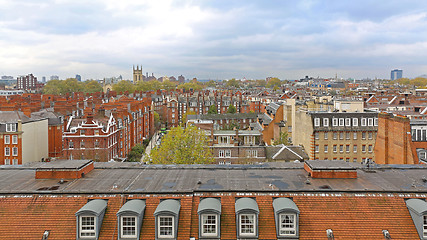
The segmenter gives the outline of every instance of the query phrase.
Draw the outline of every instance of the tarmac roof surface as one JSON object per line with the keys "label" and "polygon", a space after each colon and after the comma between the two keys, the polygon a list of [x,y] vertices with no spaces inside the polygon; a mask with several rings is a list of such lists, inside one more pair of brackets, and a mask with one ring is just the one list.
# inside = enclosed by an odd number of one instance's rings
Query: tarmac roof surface
{"label": "tarmac roof surface", "polygon": [[214,191],[257,191],[318,192],[380,192],[427,193],[427,165],[377,165],[369,169],[359,164],[350,164],[357,167],[358,179],[311,179],[303,168],[303,163],[267,163],[258,165],[144,165],[137,163],[95,163],[95,169],[79,179],[66,179],[62,184],[59,179],[35,179],[35,169],[45,163],[33,163],[33,164],[15,167],[6,167],[0,168],[0,194],[27,193],[95,193],[99,194],[132,193],[182,193]]}

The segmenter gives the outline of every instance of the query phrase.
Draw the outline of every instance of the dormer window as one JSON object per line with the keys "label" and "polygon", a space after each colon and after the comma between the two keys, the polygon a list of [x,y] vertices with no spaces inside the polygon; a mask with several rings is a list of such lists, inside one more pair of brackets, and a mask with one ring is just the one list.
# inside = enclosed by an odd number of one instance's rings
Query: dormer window
{"label": "dormer window", "polygon": [[6,132],[16,132],[16,124],[14,123],[7,123],[6,126]]}
{"label": "dormer window", "polygon": [[216,238],[220,239],[220,227],[221,203],[219,199],[213,198],[205,198],[200,201],[198,208],[199,222],[199,238],[210,238],[208,239]]}
{"label": "dormer window", "polygon": [[146,205],[144,200],[137,199],[133,199],[125,203],[120,209],[117,213],[118,226],[119,235],[118,239],[134,239],[139,240],[144,213]]}
{"label": "dormer window", "polygon": [[255,200],[251,198],[238,198],[235,203],[236,216],[237,228],[237,238],[258,238],[258,219],[259,209],[257,204]]}
{"label": "dormer window", "polygon": [[81,239],[89,240],[94,239],[94,240],[98,239],[101,226],[107,205],[107,200],[96,199],[89,202],[85,205],[75,214],[77,219],[77,235],[76,239],[80,240]]}
{"label": "dormer window", "polygon": [[156,239],[176,239],[177,233],[178,224],[178,220],[180,208],[180,200],[169,199],[168,200],[164,200],[160,202],[156,209],[154,213],[156,224]]}
{"label": "dormer window", "polygon": [[409,199],[406,201],[406,205],[408,209],[419,236],[421,240],[426,240],[427,238],[427,202],[423,200],[419,199]]}
{"label": "dormer window", "polygon": [[277,198],[273,200],[273,205],[275,217],[277,238],[281,239],[294,238],[299,238],[299,226],[298,228],[299,220],[299,215],[300,211],[296,205],[291,199],[287,198]]}

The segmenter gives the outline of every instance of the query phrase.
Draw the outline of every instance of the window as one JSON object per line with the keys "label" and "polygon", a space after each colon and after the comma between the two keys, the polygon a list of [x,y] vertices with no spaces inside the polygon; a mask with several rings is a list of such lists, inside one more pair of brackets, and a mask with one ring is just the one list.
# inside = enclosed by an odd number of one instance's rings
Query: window
{"label": "window", "polygon": [[356,140],[357,140],[357,132],[354,132],[353,135],[353,139]]}
{"label": "window", "polygon": [[5,147],[5,156],[10,156],[10,148],[9,147]]}
{"label": "window", "polygon": [[350,151],[350,145],[346,145],[346,152],[349,153]]}
{"label": "window", "polygon": [[80,130],[80,135],[85,135],[85,130]]}
{"label": "window", "polygon": [[353,152],[356,153],[357,153],[357,145],[354,145],[353,148]]}
{"label": "window", "polygon": [[219,139],[219,143],[222,144],[228,144],[229,142],[229,137],[227,136],[220,136]]}
{"label": "window", "polygon": [[361,118],[361,126],[366,126],[366,118]]}
{"label": "window", "polygon": [[343,140],[344,138],[344,132],[340,132],[339,134],[340,136],[340,140]]}
{"label": "window", "polygon": [[[288,133],[291,133],[292,131],[292,126],[288,126]],[[245,123],[245,120],[244,121]]]}
{"label": "window", "polygon": [[346,132],[346,140],[349,140],[350,138],[350,132]]}
{"label": "window", "polygon": [[336,153],[337,151],[337,145],[333,145],[333,152]]}
{"label": "window", "polygon": [[368,132],[368,139],[372,139],[373,137],[373,133],[372,132]]}
{"label": "window", "polygon": [[94,130],[94,135],[97,136],[99,135],[99,130]]}
{"label": "window", "polygon": [[328,151],[328,145],[324,145],[324,152],[327,153]]}
{"label": "window", "polygon": [[353,162],[357,162],[357,158],[353,158]]}
{"label": "window", "polygon": [[158,226],[159,238],[174,237],[174,218],[171,216],[159,216],[158,218],[159,224]]}
{"label": "window", "polygon": [[328,132],[325,132],[324,135],[324,140],[328,140]]}
{"label": "window", "polygon": [[337,138],[338,133],[337,132],[333,132],[333,139],[336,140]]}
{"label": "window", "polygon": [[225,150],[225,156],[226,158],[230,158],[231,156],[231,150],[227,149],[229,150]]}
{"label": "window", "polygon": [[252,157],[256,158],[257,156],[257,150],[247,150],[246,153],[247,158],[248,157]]}
{"label": "window", "polygon": [[328,127],[329,125],[329,119],[327,118],[323,118],[323,125],[324,127]]}
{"label": "window", "polygon": [[10,135],[5,135],[4,138],[4,144],[10,144]]}
{"label": "window", "polygon": [[12,135],[12,144],[18,144],[18,136],[16,135]]}
{"label": "window", "polygon": [[339,147],[341,154],[343,151],[343,145],[340,145]]}
{"label": "window", "polygon": [[240,214],[240,221],[239,219],[240,227],[240,232],[239,232],[241,236],[250,236],[255,235],[255,214]]}
{"label": "window", "polygon": [[122,217],[121,220],[121,234],[123,238],[136,238],[136,217]]}
{"label": "window", "polygon": [[95,140],[94,145],[95,148],[99,148],[99,141],[97,140]]}
{"label": "window", "polygon": [[219,150],[219,158],[224,158],[225,154],[224,155],[224,150]]}
{"label": "window", "polygon": [[366,152],[366,145],[362,145],[362,152]]}
{"label": "window", "polygon": [[79,147],[84,149],[85,148],[85,144],[84,140],[82,140],[80,145],[81,146]]}
{"label": "window", "polygon": [[16,132],[16,124],[14,123],[7,123],[6,126],[6,132]]}
{"label": "window", "polygon": [[373,126],[373,118],[368,118],[368,126]]}
{"label": "window", "polygon": [[315,139],[318,140],[319,138],[319,132],[315,132]]}
{"label": "window", "polygon": [[69,144],[69,148],[72,149],[74,148],[74,142],[70,141]]}
{"label": "window", "polygon": [[338,126],[338,119],[336,118],[332,118],[332,125],[335,126],[333,127]]}
{"label": "window", "polygon": [[423,218],[423,237],[427,237],[427,215],[424,215]]}
{"label": "window", "polygon": [[354,118],[352,119],[353,123],[353,126],[358,126],[358,118]]}
{"label": "window", "polygon": [[280,218],[279,235],[282,236],[291,236],[296,235],[296,227],[295,223],[296,215],[294,214],[280,214]]}
{"label": "window", "polygon": [[95,217],[93,216],[80,216],[80,237],[86,237],[95,236]]}
{"label": "window", "polygon": [[365,140],[366,138],[366,132],[362,132],[362,140]]}
{"label": "window", "polygon": [[339,126],[344,126],[344,118],[339,118]]}
{"label": "window", "polygon": [[5,159],[4,165],[5,164],[6,165],[10,165],[10,159]]}
{"label": "window", "polygon": [[345,121],[345,126],[351,126],[351,119],[350,118],[346,118]]}
{"label": "window", "polygon": [[378,126],[378,118],[374,118],[374,126]]}
{"label": "window", "polygon": [[314,118],[314,125],[315,127],[319,127],[320,125],[320,118]]}
{"label": "window", "polygon": [[12,150],[12,155],[14,156],[18,156],[18,148],[17,147],[13,147]]}
{"label": "window", "polygon": [[372,145],[368,145],[368,152],[372,152]]}
{"label": "window", "polygon": [[318,153],[319,151],[319,145],[315,145],[315,152]]}
{"label": "window", "polygon": [[201,215],[202,223],[202,230],[201,235],[204,236],[217,236],[217,215],[215,214],[203,214]]}

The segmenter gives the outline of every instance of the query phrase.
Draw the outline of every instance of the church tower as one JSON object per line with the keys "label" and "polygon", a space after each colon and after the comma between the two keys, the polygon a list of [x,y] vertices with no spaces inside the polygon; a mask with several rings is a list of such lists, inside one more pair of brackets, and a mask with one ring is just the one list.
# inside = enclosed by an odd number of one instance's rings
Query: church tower
{"label": "church tower", "polygon": [[143,79],[142,66],[139,67],[138,64],[135,70],[135,66],[133,66],[133,83],[136,84],[140,81],[141,81],[145,80]]}

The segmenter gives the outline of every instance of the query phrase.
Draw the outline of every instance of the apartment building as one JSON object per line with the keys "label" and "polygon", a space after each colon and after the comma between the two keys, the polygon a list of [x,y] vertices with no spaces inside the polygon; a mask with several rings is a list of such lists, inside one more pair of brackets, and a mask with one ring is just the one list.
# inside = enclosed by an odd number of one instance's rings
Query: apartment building
{"label": "apartment building", "polygon": [[298,133],[294,135],[293,143],[297,145],[302,144],[307,152],[311,160],[339,160],[349,162],[364,162],[369,159],[374,160],[374,151],[375,143],[378,127],[378,113],[372,112],[361,112],[357,113],[345,112],[314,112],[299,109],[296,113],[295,130]]}

